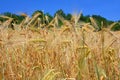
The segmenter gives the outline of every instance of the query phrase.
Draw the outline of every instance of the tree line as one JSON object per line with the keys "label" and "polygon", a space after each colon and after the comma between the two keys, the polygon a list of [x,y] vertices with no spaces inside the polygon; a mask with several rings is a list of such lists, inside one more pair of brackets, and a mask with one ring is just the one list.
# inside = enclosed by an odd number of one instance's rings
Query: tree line
{"label": "tree line", "polygon": [[[115,22],[117,22],[117,25],[116,23],[112,29],[113,31],[117,31],[120,30],[120,20],[118,21],[114,21],[108,20],[105,18],[99,15],[90,15],[92,16],[88,15],[81,14],[81,16],[79,20],[87,23],[90,23],[90,17],[93,17],[96,21],[99,27],[101,28],[101,22],[103,22],[104,27],[106,27],[107,29],[108,25],[109,25]],[[37,12],[38,14],[38,12],[42,14],[42,16],[39,16],[42,21],[43,22],[47,24],[47,21],[43,21],[45,16],[47,15],[49,18],[48,22],[49,21],[52,21],[56,14],[60,15],[61,16],[65,19],[69,21],[70,19],[71,21],[72,15],[73,14],[67,13],[69,14],[65,14],[63,10],[61,9],[57,11],[56,11],[54,15],[53,16],[48,13],[42,13],[44,12],[40,10],[34,11],[32,15],[30,16],[34,16]],[[13,13],[7,12],[3,12],[5,13],[1,13],[0,15],[2,15],[10,17],[15,19],[16,20],[16,24],[20,24],[21,23],[24,18],[25,20],[25,17],[21,15],[18,15]],[[2,22],[6,21],[6,19],[1,17],[0,18],[1,23]],[[60,21],[57,23],[60,25],[62,25],[62,22]]]}

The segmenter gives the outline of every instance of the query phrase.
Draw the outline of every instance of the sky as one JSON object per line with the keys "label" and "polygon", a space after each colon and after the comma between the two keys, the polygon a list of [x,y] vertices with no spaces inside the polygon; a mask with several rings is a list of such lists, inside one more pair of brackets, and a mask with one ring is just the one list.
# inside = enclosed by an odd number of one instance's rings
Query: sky
{"label": "sky", "polygon": [[1,0],[0,3],[0,13],[9,12],[18,14],[23,12],[28,14],[31,15],[34,11],[39,10],[41,10],[45,12],[46,14],[47,12],[50,13],[52,16],[57,10],[61,9],[66,13],[72,13],[77,12],[77,13],[81,12],[85,15],[91,15],[95,14],[96,15],[100,15],[108,19],[109,20],[113,20],[115,21],[120,20],[120,0]]}

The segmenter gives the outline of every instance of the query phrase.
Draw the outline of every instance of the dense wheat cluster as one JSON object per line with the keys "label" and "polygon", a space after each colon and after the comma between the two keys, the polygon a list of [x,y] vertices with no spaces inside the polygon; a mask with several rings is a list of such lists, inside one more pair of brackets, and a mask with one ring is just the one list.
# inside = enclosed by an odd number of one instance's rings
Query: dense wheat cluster
{"label": "dense wheat cluster", "polygon": [[[61,16],[60,15],[56,15],[52,21],[50,23],[47,16],[45,18],[47,22],[47,24],[43,22],[41,22],[41,19],[37,17],[42,14],[38,13],[31,18],[28,16],[24,14],[25,18],[18,26],[18,24],[12,23],[15,19],[8,17],[4,16],[0,16],[8,19],[6,21],[0,24],[1,25],[0,30],[0,80],[120,80],[120,33],[119,31],[115,32],[110,31],[110,29],[117,23],[114,23],[108,26],[108,28],[104,28],[104,25],[103,26],[101,22],[101,27],[103,27],[100,31],[96,32],[95,31],[98,27],[96,22],[95,21],[92,17],[90,18],[91,22],[92,23],[86,23],[78,21],[80,17],[80,14],[76,15],[73,15],[71,20],[70,21],[66,20]],[[58,20],[62,21],[63,25],[59,27],[56,27],[60,25],[58,25]]]}

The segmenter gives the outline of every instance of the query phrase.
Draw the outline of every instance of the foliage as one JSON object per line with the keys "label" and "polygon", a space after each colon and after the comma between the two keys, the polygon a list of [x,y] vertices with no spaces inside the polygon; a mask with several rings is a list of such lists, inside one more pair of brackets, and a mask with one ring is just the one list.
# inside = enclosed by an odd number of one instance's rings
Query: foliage
{"label": "foliage", "polygon": [[[50,13],[44,13],[43,11],[39,10],[34,11],[32,15],[32,18],[35,14],[39,13],[42,15],[39,15],[39,18],[42,24],[46,24],[47,25],[53,20],[56,15],[57,14],[61,16],[66,20],[70,21],[72,18],[72,14],[68,13],[69,14],[65,14],[63,10],[61,9],[57,11],[56,11],[54,15],[54,17],[49,14]],[[82,21],[86,23],[91,23],[90,18],[91,17],[93,17],[95,20],[100,30],[101,30],[101,26],[105,28],[109,27],[109,24],[110,26],[113,22],[114,24],[114,21],[108,20],[105,18],[99,15],[95,15],[89,16],[91,15],[85,15],[81,14],[81,16],[79,20],[80,21]],[[8,12],[3,13],[1,15],[7,16],[13,18],[14,18],[14,20],[18,23],[16,24],[20,24],[23,20],[24,18],[25,20],[25,17],[18,15]],[[119,24],[116,24],[114,28],[111,30],[115,31],[120,30],[119,28]],[[63,25],[63,22],[60,20],[58,20],[58,27]],[[0,21],[3,22],[7,20],[7,19],[0,17]],[[120,22],[119,20],[118,22]]]}
{"label": "foliage", "polygon": [[85,16],[82,14],[81,13],[81,17],[80,20],[88,23],[89,21],[90,23],[90,16],[89,15]]}
{"label": "foliage", "polygon": [[114,31],[120,30],[120,24],[118,23],[115,25],[114,26],[111,30]]}
{"label": "foliage", "polygon": [[[44,15],[48,17],[48,21],[51,22],[53,18],[53,16],[52,16],[48,13],[47,13]],[[45,22],[47,22],[46,20]]]}
{"label": "foliage", "polygon": [[66,16],[66,15],[62,9],[61,9],[57,11],[56,12],[54,16],[57,14],[65,18]]}
{"label": "foliage", "polygon": [[[25,18],[22,16],[18,15],[8,12],[4,12],[6,13],[2,13],[2,15],[10,17],[15,19],[15,20],[17,24],[21,23],[21,21]],[[3,19],[0,20],[4,21],[6,19],[1,20]]]}
{"label": "foliage", "polygon": [[103,22],[103,26],[106,27],[107,27],[107,22],[108,22],[106,18],[102,17],[99,15],[92,15],[93,18],[96,19],[99,27],[102,26],[101,23],[102,22]]}
{"label": "foliage", "polygon": [[72,16],[71,14],[67,14],[65,18],[67,20],[71,20]]}

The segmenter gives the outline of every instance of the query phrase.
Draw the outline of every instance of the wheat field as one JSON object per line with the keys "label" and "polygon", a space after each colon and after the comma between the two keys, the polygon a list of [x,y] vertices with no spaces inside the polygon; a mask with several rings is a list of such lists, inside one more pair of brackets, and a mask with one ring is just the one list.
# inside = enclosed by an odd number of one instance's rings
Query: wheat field
{"label": "wheat field", "polygon": [[[92,25],[90,24],[84,23],[84,24],[77,22],[81,15],[73,16],[73,21],[71,25],[69,21],[65,20],[60,16],[55,17],[50,23],[43,28],[34,28],[35,24],[38,20],[37,16],[41,14],[36,14],[36,15],[29,19],[26,16],[25,20],[18,25],[15,25],[15,30],[13,30],[7,27],[11,22],[12,20],[10,17],[7,22],[8,23],[4,22],[2,26],[6,26],[4,27],[0,27],[0,80],[120,80],[120,31],[113,32],[108,28],[104,28],[100,31],[96,32],[93,31],[94,27],[90,27],[96,25],[97,25],[93,19],[91,18]],[[58,24],[57,20],[58,18],[63,21],[64,24],[60,28],[54,27]],[[25,23],[26,19],[28,23],[26,25]],[[78,27],[82,24],[82,28]],[[39,25],[43,25],[45,24],[41,24]],[[110,25],[111,29],[112,25]]]}

